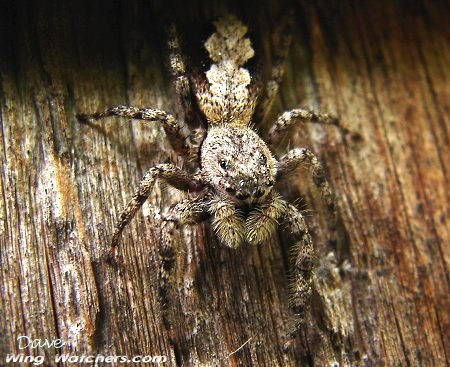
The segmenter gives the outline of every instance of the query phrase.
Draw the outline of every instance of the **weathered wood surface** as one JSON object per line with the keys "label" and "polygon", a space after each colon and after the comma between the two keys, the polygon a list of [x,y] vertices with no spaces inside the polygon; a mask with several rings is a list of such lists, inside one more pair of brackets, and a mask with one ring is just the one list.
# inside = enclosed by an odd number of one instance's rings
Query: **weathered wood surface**
{"label": "weathered wood surface", "polygon": [[[311,315],[295,347],[284,356],[280,342],[289,317],[285,286],[285,247],[279,239],[255,248],[225,249],[219,246],[206,225],[183,229],[180,241],[184,246],[179,258],[179,303],[174,304],[177,339],[175,348],[169,344],[156,300],[157,244],[162,212],[185,195],[163,186],[157,186],[149,201],[124,234],[120,265],[112,267],[102,261],[117,215],[148,168],[172,155],[160,126],[112,120],[104,121],[95,129],[77,124],[75,112],[95,110],[118,103],[176,111],[164,49],[164,23],[156,18],[165,8],[130,2],[17,2],[2,5],[0,14],[1,171],[0,280],[0,366],[9,352],[46,356],[46,365],[54,365],[55,348],[19,349],[16,338],[21,335],[42,339],[60,338],[68,344],[62,350],[73,354],[134,355],[167,355],[167,366],[446,366],[449,360],[449,224],[448,215],[450,56],[448,17],[449,7],[445,1],[299,2],[285,80],[274,113],[300,104],[338,114],[347,128],[360,134],[360,139],[349,139],[335,129],[312,126],[297,131],[290,144],[306,144],[319,154],[337,193],[341,223],[338,243],[327,245],[327,229],[321,205],[301,174],[283,188],[289,199],[303,193],[307,207],[314,210],[309,218],[320,257]],[[266,50],[264,61],[270,60],[270,35],[276,21],[274,9],[267,5],[239,10],[259,28],[253,34]],[[170,12],[184,24],[205,24],[220,10],[213,5],[195,7],[181,2]]]}

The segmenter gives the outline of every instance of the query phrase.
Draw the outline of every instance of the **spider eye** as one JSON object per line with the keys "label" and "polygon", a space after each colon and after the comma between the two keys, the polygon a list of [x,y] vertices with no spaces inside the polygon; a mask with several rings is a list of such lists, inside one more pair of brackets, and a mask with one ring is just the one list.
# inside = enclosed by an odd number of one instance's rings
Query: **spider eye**
{"label": "spider eye", "polygon": [[228,165],[225,159],[220,159],[219,162],[220,167],[225,170],[228,168]]}
{"label": "spider eye", "polygon": [[259,160],[260,164],[265,165],[267,163],[267,159],[265,155],[261,154],[259,158]]}

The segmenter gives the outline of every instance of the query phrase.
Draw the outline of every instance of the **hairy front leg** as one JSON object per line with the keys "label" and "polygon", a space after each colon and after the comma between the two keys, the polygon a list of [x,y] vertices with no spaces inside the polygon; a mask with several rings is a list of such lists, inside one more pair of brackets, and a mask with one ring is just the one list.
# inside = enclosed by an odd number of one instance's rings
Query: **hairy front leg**
{"label": "hairy front leg", "polygon": [[190,224],[188,225],[199,223],[209,216],[208,207],[210,199],[208,196],[197,197],[197,198],[184,200],[176,204],[169,209],[168,215],[164,217],[162,228],[162,232],[160,240],[159,253],[161,257],[161,262],[159,272],[159,299],[163,313],[163,320],[167,329],[171,331],[171,326],[169,314],[171,299],[171,290],[173,290],[173,278],[175,263],[175,247],[174,245],[175,231],[179,226]]}
{"label": "hairy front leg", "polygon": [[316,113],[302,108],[299,108],[287,111],[278,116],[277,120],[269,131],[266,140],[270,147],[276,147],[285,134],[289,132],[293,128],[295,124],[307,122],[318,123],[339,126],[339,122],[336,116],[329,114]]}
{"label": "hairy front leg", "polygon": [[280,217],[285,210],[286,204],[284,200],[282,200],[280,196],[274,193],[264,204],[258,206],[258,208],[252,211],[246,219],[246,239],[249,244],[259,244],[268,240],[275,232],[278,226]]}
{"label": "hairy front leg", "polygon": [[291,248],[292,257],[291,262],[291,276],[293,280],[290,286],[290,306],[294,314],[294,323],[287,337],[284,349],[287,350],[299,332],[300,327],[304,321],[306,312],[310,303],[312,288],[312,274],[314,263],[314,250],[312,240],[308,230],[307,225],[301,213],[292,204],[288,204],[282,219],[282,228],[286,231],[288,236],[293,240],[293,244]]}
{"label": "hairy front leg", "polygon": [[319,190],[330,214],[334,225],[337,220],[337,215],[335,203],[335,196],[325,176],[324,170],[321,164],[317,158],[309,149],[303,148],[296,148],[291,150],[284,156],[280,160],[277,167],[277,180],[282,180],[300,166],[305,165],[311,173],[313,181]]}
{"label": "hairy front leg", "polygon": [[114,106],[102,111],[89,114],[80,113],[76,115],[80,122],[87,122],[91,120],[98,120],[107,117],[114,116],[148,121],[161,123],[165,131],[171,145],[177,154],[183,156],[189,156],[191,149],[188,140],[188,136],[183,130],[182,124],[175,119],[171,114],[161,110],[149,108],[138,108],[130,106]]}
{"label": "hairy front leg", "polygon": [[157,179],[162,179],[175,188],[186,191],[198,191],[202,189],[203,185],[201,181],[198,177],[190,175],[184,171],[171,164],[161,164],[151,168],[147,173],[146,173],[134,195],[121,213],[112,238],[110,251],[109,253],[111,259],[115,256],[121,235],[125,227],[134,216],[136,212],[140,209],[149,196],[154,184]]}
{"label": "hairy front leg", "polygon": [[233,248],[237,248],[244,242],[246,231],[246,227],[244,218],[242,212],[236,208],[234,204],[228,200],[222,199],[216,196],[211,201],[209,211],[213,217],[212,224],[212,228],[221,242],[228,247]]}

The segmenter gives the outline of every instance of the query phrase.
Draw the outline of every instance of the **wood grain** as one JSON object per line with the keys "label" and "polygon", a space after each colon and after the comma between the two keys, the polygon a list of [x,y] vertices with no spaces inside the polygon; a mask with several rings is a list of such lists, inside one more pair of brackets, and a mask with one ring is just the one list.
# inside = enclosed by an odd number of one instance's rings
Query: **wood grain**
{"label": "wood grain", "polygon": [[[267,69],[277,41],[276,20],[288,4],[296,9],[294,37],[284,82],[272,116],[301,104],[338,115],[344,126],[356,134],[347,136],[334,127],[308,126],[297,130],[288,144],[309,147],[321,157],[337,195],[340,218],[338,240],[331,242],[323,206],[303,171],[282,189],[288,199],[304,196],[303,204],[313,212],[308,218],[319,254],[311,313],[300,337],[289,354],[280,350],[289,319],[286,295],[286,256],[289,239],[279,237],[262,246],[225,249],[218,244],[207,224],[182,229],[179,239],[177,298],[173,312],[177,343],[170,345],[156,300],[157,248],[162,212],[186,195],[158,184],[143,210],[124,233],[120,263],[114,268],[103,261],[117,216],[146,170],[158,162],[175,161],[160,125],[107,119],[95,128],[78,124],[75,113],[90,112],[115,104],[156,107],[173,113],[177,110],[167,66],[165,39],[166,14],[175,19],[186,36],[191,26],[193,39],[225,6],[221,3],[184,2],[143,4],[137,1],[10,2],[0,7],[0,144],[1,188],[0,201],[0,365],[5,364],[6,354],[44,355],[46,365],[54,365],[55,354],[129,355],[167,355],[166,366],[448,366],[449,362],[449,169],[450,34],[448,24],[449,5],[443,1],[329,1],[263,4],[254,9],[248,4],[230,3],[229,8],[251,24],[253,38]],[[52,348],[20,349],[16,338],[21,335],[42,339],[58,338],[67,343],[62,351]]]}

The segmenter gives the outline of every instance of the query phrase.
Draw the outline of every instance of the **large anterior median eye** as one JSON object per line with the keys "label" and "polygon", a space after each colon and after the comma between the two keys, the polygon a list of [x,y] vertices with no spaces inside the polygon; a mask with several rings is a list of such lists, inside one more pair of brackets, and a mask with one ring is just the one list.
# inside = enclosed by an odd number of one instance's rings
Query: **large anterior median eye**
{"label": "large anterior median eye", "polygon": [[225,159],[220,159],[219,162],[220,167],[225,170],[228,168],[228,165]]}
{"label": "large anterior median eye", "polygon": [[267,163],[267,159],[265,155],[261,154],[260,153],[259,161],[261,165],[265,165]]}

